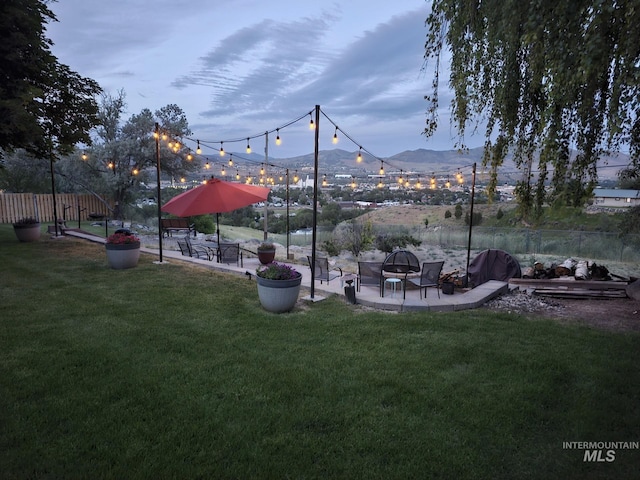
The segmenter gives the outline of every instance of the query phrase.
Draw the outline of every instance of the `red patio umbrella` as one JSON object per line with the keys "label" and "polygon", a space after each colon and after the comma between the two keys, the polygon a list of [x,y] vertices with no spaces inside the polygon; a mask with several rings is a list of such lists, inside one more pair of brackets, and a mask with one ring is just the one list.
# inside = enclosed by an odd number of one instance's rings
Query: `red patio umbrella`
{"label": "red patio umbrella", "polygon": [[215,213],[217,218],[217,232],[219,244],[219,227],[218,214],[232,211],[250,205],[267,200],[270,188],[224,181],[212,177],[204,184],[180,194],[173,198],[161,207],[162,211],[173,214],[180,217],[184,217]]}

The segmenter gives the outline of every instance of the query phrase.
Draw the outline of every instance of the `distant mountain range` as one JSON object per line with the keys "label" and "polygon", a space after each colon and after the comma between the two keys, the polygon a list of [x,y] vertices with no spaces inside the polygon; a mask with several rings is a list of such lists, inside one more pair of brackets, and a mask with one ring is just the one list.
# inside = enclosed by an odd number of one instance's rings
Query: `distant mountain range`
{"label": "distant mountain range", "polygon": [[[437,175],[448,174],[454,175],[458,168],[464,168],[476,163],[478,174],[482,173],[482,159],[483,147],[478,147],[468,150],[463,153],[456,150],[439,151],[426,149],[408,150],[386,158],[375,158],[363,151],[361,163],[357,161],[358,151],[348,151],[340,149],[325,150],[319,151],[319,168],[322,173],[333,174],[337,173],[366,174],[378,173],[382,159],[386,173],[409,172],[416,172],[427,175],[434,173]],[[626,166],[629,162],[629,156],[624,153],[616,156],[600,159],[598,172],[600,179],[615,179],[618,171]],[[269,158],[269,163],[285,166],[296,169],[300,172],[308,172],[313,171],[314,159],[314,153],[288,158]],[[521,173],[509,155],[499,170],[500,182],[512,182],[521,178]],[[241,154],[237,157],[246,158],[258,162],[264,161],[264,157],[257,154]]]}

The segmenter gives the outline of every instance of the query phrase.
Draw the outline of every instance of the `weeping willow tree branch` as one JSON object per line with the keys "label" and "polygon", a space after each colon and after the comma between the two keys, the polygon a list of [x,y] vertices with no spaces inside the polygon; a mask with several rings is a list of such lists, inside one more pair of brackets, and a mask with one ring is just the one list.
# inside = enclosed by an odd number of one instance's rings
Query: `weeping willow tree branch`
{"label": "weeping willow tree branch", "polygon": [[[597,178],[597,161],[603,154],[620,151],[621,146],[628,146],[632,162],[637,168],[640,151],[640,26],[640,0],[575,0],[571,2],[552,0],[434,0],[426,23],[429,29],[425,46],[425,61],[433,60],[434,78],[431,94],[424,97],[428,102],[425,135],[432,136],[437,126],[438,93],[443,55],[451,55],[449,85],[455,94],[450,107],[453,121],[461,147],[467,128],[484,124],[485,146],[483,164],[491,168],[490,197],[495,190],[498,170],[510,151],[523,176],[518,188],[523,214],[538,212],[544,200],[559,199],[578,206],[589,196]],[[534,187],[531,172],[536,159],[540,173]],[[545,195],[545,185],[550,181],[552,188],[550,195]]]}

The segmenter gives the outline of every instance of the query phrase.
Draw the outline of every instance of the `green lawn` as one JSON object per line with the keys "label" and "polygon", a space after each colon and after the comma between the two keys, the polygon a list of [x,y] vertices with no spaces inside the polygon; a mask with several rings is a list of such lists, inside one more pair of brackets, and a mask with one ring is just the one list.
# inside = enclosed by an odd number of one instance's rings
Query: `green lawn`
{"label": "green lawn", "polygon": [[471,478],[638,478],[639,450],[617,450],[614,462],[583,462],[584,451],[563,449],[563,441],[640,441],[640,335],[616,334],[477,310],[448,314],[393,314],[360,309],[335,297],[279,315],[266,313],[259,305],[255,282],[174,261],[167,265],[153,264],[154,257],[143,254],[137,268],[119,271],[108,269],[102,245],[71,239],[42,240],[31,244],[18,244],[9,225],[0,225],[0,478],[227,478],[341,478],[348,479]]}

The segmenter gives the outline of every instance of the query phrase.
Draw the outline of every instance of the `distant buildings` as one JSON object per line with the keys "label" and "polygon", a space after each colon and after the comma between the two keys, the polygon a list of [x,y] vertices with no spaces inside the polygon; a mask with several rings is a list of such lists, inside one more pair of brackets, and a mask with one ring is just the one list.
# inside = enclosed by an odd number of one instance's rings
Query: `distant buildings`
{"label": "distant buildings", "polygon": [[640,190],[595,188],[593,195],[593,206],[603,208],[628,208],[640,205]]}

